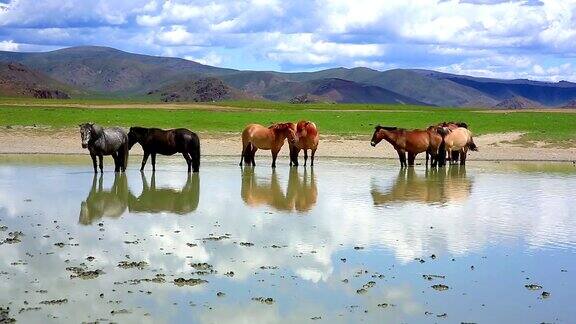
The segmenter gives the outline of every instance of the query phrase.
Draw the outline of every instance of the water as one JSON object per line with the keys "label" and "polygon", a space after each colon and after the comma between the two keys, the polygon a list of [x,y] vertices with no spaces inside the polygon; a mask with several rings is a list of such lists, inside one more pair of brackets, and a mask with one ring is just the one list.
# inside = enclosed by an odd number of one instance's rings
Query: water
{"label": "water", "polygon": [[[0,244],[0,307],[10,307],[10,316],[22,322],[102,321],[106,322],[289,323],[310,321],[344,323],[496,322],[537,323],[543,322],[572,323],[576,317],[573,302],[576,298],[576,167],[568,164],[492,163],[471,163],[466,168],[454,167],[434,173],[421,166],[403,171],[390,160],[319,160],[315,169],[290,169],[283,160],[274,173],[263,161],[257,168],[240,170],[235,159],[220,158],[204,159],[200,175],[187,176],[183,159],[160,157],[156,174],[138,172],[135,158],[126,176],[116,176],[111,171],[94,178],[88,157],[44,156],[0,156],[0,227],[0,242],[10,237],[9,232],[22,231],[16,242]],[[199,278],[208,282],[192,286],[177,286],[173,280]],[[117,267],[121,261],[147,262],[133,269]],[[67,298],[65,303],[49,305],[40,302]],[[260,297],[274,299],[272,304],[252,299]],[[543,289],[529,290],[524,285],[537,284]],[[448,285],[448,290],[435,290],[432,285]]]}

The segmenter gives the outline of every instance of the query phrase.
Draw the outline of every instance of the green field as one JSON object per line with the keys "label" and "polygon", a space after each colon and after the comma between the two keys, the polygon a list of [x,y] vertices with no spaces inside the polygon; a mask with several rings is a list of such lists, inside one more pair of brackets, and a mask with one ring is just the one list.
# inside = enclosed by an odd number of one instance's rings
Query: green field
{"label": "green field", "polygon": [[[0,103],[0,126],[46,126],[55,129],[76,127],[79,123],[90,121],[108,126],[115,125],[127,127],[134,125],[165,128],[185,127],[195,131],[216,133],[233,132],[240,132],[247,123],[267,124],[285,121],[311,120],[316,122],[322,133],[344,136],[370,135],[377,124],[410,128],[422,128],[443,121],[466,121],[475,134],[510,132],[525,132],[522,142],[544,141],[557,146],[576,146],[576,112],[501,112],[495,113],[484,110],[393,105],[331,104],[315,104],[299,105],[271,102],[222,102],[215,104],[204,104],[200,106],[192,104],[169,106],[159,103],[107,99],[95,100],[40,100],[1,98]],[[123,108],[110,108],[109,105],[123,105]],[[86,105],[91,108],[79,108]]]}

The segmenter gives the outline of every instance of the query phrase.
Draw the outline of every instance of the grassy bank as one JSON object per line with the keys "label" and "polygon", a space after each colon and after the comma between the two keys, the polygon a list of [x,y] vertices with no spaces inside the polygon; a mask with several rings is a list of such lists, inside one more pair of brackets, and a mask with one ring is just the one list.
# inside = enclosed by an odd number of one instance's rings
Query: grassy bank
{"label": "grassy bank", "polygon": [[[165,128],[184,127],[203,132],[240,132],[247,123],[269,124],[274,122],[307,119],[315,121],[323,133],[346,136],[371,134],[375,124],[413,128],[422,128],[428,125],[447,120],[466,121],[471,127],[475,134],[510,132],[526,132],[525,141],[544,141],[564,146],[573,146],[576,142],[576,113],[533,112],[494,113],[469,109],[392,105],[340,105],[328,104],[294,105],[282,103],[262,102],[232,102],[218,103],[218,109],[211,109],[209,105],[197,106],[190,104],[174,109],[158,104],[158,108],[137,108],[151,103],[112,100],[94,101],[34,101],[12,99],[0,101],[0,126],[47,126],[53,128],[65,128],[76,127],[80,122],[91,121],[105,125],[117,125],[127,127],[137,125]],[[131,109],[106,108],[106,105],[119,105],[126,105]],[[76,104],[80,107],[84,105],[99,105],[97,109],[91,108],[70,108]],[[229,110],[222,109],[223,106],[237,108]]]}

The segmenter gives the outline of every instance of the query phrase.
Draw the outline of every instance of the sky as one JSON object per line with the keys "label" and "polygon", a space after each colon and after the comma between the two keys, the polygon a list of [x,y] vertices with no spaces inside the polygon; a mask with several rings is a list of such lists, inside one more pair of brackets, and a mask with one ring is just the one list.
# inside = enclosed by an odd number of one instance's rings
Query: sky
{"label": "sky", "polygon": [[423,68],[468,75],[504,78],[526,78],[545,81],[576,80],[576,0],[354,0],[283,1],[279,0],[193,1],[173,0],[0,0],[0,51],[47,51],[71,46],[92,45],[108,46],[135,53],[179,57],[206,64],[246,70],[311,71],[341,66],[350,68],[361,66],[381,70],[396,68]]}

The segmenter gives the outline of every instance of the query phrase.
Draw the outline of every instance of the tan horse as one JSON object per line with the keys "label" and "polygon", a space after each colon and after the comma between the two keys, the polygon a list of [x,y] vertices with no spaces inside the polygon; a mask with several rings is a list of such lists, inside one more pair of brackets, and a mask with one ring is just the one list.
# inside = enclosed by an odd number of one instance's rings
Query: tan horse
{"label": "tan horse", "polygon": [[278,123],[267,127],[257,124],[248,124],[242,133],[242,150],[241,159],[239,165],[242,166],[244,161],[245,162],[255,167],[255,154],[258,149],[271,150],[273,160],[272,164],[272,168],[276,168],[276,160],[279,152],[284,144],[286,138],[292,143],[296,141],[293,123]]}
{"label": "tan horse", "polygon": [[[399,159],[402,167],[407,166],[414,166],[414,161],[417,154],[424,152],[428,152],[432,157],[433,166],[435,166],[436,157],[441,143],[435,135],[435,130],[407,130],[402,128],[392,127],[376,126],[373,136],[371,140],[371,144],[374,148],[383,139],[390,143],[398,153]],[[406,153],[408,153],[408,165],[406,162]]]}
{"label": "tan horse", "polygon": [[304,150],[304,166],[306,166],[308,155],[307,151],[311,149],[311,166],[314,166],[314,161],[315,153],[317,149],[319,141],[319,133],[315,123],[308,121],[301,121],[297,123],[295,129],[296,139],[295,143],[290,145],[290,165],[298,166],[298,157],[300,150]]}
{"label": "tan horse", "polygon": [[460,164],[465,165],[467,154],[468,149],[474,151],[478,150],[473,140],[472,134],[467,128],[461,127],[456,128],[451,130],[447,127],[440,128],[440,134],[444,136],[444,149],[446,153],[447,157],[451,162],[452,165],[455,161],[451,154],[456,151],[460,152]]}
{"label": "tan horse", "polygon": [[[436,125],[435,126],[435,127],[439,127],[446,128],[449,130],[453,130],[460,127],[467,128],[469,128],[468,127],[467,123],[463,122],[456,122],[451,121],[447,122],[443,122]],[[456,162],[459,160],[459,155],[464,153],[460,151],[453,151],[451,155],[451,161]],[[446,164],[446,157],[443,151],[439,153],[439,165],[442,166]],[[441,134],[442,132],[443,131],[438,132]]]}

